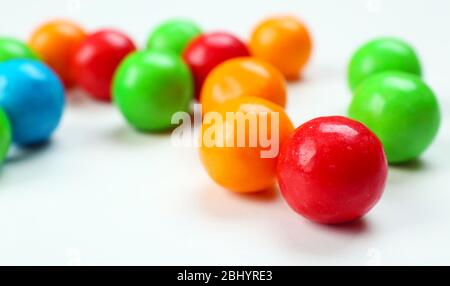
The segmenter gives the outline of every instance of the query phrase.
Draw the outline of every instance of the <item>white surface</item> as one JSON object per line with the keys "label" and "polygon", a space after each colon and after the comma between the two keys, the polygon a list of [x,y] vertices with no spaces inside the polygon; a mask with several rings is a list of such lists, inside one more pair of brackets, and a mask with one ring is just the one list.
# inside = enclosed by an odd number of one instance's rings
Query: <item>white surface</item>
{"label": "white surface", "polygon": [[165,18],[181,15],[196,19],[206,30],[225,29],[246,37],[255,23],[265,16],[280,12],[296,13],[307,22],[313,33],[315,42],[314,56],[303,81],[289,86],[288,111],[296,125],[319,115],[345,114],[350,98],[345,79],[345,67],[351,53],[362,42],[379,35],[398,35],[412,42],[421,55],[427,80],[437,93],[442,107],[442,126],[435,142],[418,162],[408,166],[391,168],[385,194],[380,202],[361,223],[338,227],[329,227],[310,223],[291,211],[278,195],[239,196],[217,187],[207,176],[199,162],[196,149],[170,146],[170,136],[139,134],[127,126],[114,106],[95,103],[77,96],[69,104],[62,123],[50,146],[31,153],[13,152],[0,173],[0,264],[27,265],[105,264],[133,265],[222,264],[294,265],[317,264],[450,264],[450,192],[449,188],[450,160],[450,128],[449,124],[450,92],[449,51],[450,1],[394,1],[390,0],[332,1],[267,0],[223,1],[136,1],[84,0],[54,1],[2,0],[0,12],[0,34],[16,36],[25,39],[37,24],[52,17],[71,17],[91,29],[112,26],[128,32],[141,46],[153,26]]}

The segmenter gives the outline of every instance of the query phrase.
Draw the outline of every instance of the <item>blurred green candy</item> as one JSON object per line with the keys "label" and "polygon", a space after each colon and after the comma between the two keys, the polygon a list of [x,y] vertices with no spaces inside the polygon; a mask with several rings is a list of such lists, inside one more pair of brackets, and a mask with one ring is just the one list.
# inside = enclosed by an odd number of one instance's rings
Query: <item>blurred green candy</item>
{"label": "blurred green candy", "polygon": [[358,49],[353,56],[348,67],[348,82],[352,90],[356,90],[354,89],[367,78],[377,73],[388,71],[401,71],[421,76],[421,66],[418,57],[412,47],[407,43],[399,39],[393,38],[379,38],[368,42]]}
{"label": "blurred green candy", "polygon": [[355,91],[349,110],[350,117],[363,123],[377,135],[382,142],[389,162],[394,163],[399,163],[411,160],[417,157],[426,150],[433,140],[438,130],[440,122],[440,114],[438,102],[433,92],[418,76],[402,72],[391,71],[377,74],[364,81]]}
{"label": "blurred green candy", "polygon": [[5,159],[9,149],[10,143],[11,145],[12,136],[10,124],[9,120],[5,112],[1,109],[0,110],[0,163],[3,163],[4,159]]}
{"label": "blurred green candy", "polygon": [[33,51],[24,43],[16,39],[10,38],[0,38],[0,62],[6,61],[12,59],[37,59],[37,57]]}
{"label": "blurred green candy", "polygon": [[171,119],[173,114],[180,111],[188,112],[190,103],[193,97],[193,81],[190,71],[187,66],[179,56],[173,53],[146,50],[133,53],[126,57],[116,71],[113,81],[113,97],[115,102],[128,122],[137,129],[143,131],[157,132],[166,130],[172,127]]}
{"label": "blurred green candy", "polygon": [[156,27],[150,35],[147,42],[147,48],[153,50],[169,51],[174,52],[180,56],[190,41],[202,33],[201,29],[192,21],[187,19],[179,19],[172,19],[167,21]]}

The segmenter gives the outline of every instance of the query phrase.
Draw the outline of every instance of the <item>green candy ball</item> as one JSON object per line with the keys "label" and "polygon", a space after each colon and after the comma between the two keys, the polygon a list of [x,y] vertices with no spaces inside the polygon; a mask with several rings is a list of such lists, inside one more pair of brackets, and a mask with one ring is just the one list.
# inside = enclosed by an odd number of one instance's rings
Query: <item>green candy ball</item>
{"label": "green candy ball", "polygon": [[402,72],[385,72],[370,77],[357,88],[352,100],[349,110],[350,117],[363,123],[377,135],[382,142],[389,162],[394,163],[399,163],[411,160],[419,156],[430,145],[438,131],[440,120],[440,114],[438,102],[433,92],[418,76]]}
{"label": "green candy ball", "polygon": [[6,157],[7,154],[9,149],[10,143],[11,145],[12,134],[9,120],[5,112],[1,109],[0,110],[0,163],[2,163]]}
{"label": "green candy ball", "polygon": [[36,54],[24,43],[16,39],[10,38],[0,38],[0,62],[6,61],[12,59],[37,59]]}
{"label": "green candy ball", "polygon": [[421,76],[421,66],[418,57],[412,47],[407,43],[399,39],[393,38],[379,38],[368,42],[356,51],[350,61],[348,68],[348,81],[351,88],[353,90],[367,78],[377,73],[388,71],[401,71]]}
{"label": "green candy ball", "polygon": [[128,122],[137,129],[143,131],[163,131],[172,128],[171,118],[173,114],[179,111],[188,112],[190,103],[193,97],[193,81],[190,71],[187,66],[180,57],[172,53],[168,53],[153,51],[140,51],[131,54],[125,58],[118,68],[115,74],[112,87],[114,100],[117,105]]}
{"label": "green candy ball", "polygon": [[157,27],[155,29],[150,35],[147,42],[147,48],[149,49],[175,52],[176,54],[181,55],[186,47],[190,41],[202,33],[201,29],[193,22],[189,20],[185,19],[172,19],[163,23]]}

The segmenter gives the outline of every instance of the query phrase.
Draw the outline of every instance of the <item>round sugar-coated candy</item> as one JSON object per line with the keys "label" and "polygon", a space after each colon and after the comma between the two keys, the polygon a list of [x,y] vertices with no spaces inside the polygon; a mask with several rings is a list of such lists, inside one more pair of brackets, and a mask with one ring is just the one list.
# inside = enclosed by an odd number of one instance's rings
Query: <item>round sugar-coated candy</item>
{"label": "round sugar-coated candy", "polygon": [[74,83],[74,78],[72,68],[72,60],[74,52],[85,38],[86,34],[82,28],[75,23],[65,20],[53,20],[42,25],[33,32],[29,40],[29,45],[34,52],[57,73],[66,87],[71,87]]}
{"label": "round sugar-coated candy", "polygon": [[179,56],[173,53],[146,50],[133,53],[126,57],[119,66],[114,77],[113,84],[113,96],[115,102],[128,122],[137,129],[143,131],[163,131],[172,128],[171,118],[173,114],[177,112],[188,112],[190,103],[193,96],[193,88],[192,77],[187,66]]}
{"label": "round sugar-coated candy", "polygon": [[299,19],[291,16],[278,16],[266,20],[257,25],[251,36],[249,45],[252,55],[263,59],[272,64],[279,69],[286,79],[291,80],[296,80],[300,76],[301,72],[308,61],[310,57],[312,48],[312,41],[307,28]]}
{"label": "round sugar-coated candy", "polygon": [[264,98],[284,107],[286,102],[286,88],[285,79],[279,71],[271,65],[264,61],[256,58],[248,57],[241,57],[228,60],[221,64],[211,71],[205,82],[201,92],[200,101],[202,105],[202,111],[205,113],[214,110],[224,102],[230,99],[245,96],[254,96]]}
{"label": "round sugar-coated candy", "polygon": [[0,38],[0,63],[12,59],[37,59],[37,56],[35,54],[26,44],[19,40],[12,38]]}
{"label": "round sugar-coated candy", "polygon": [[198,98],[204,81],[211,70],[221,63],[231,58],[249,56],[249,52],[247,46],[238,38],[228,33],[222,32],[214,32],[199,36],[191,42],[185,50],[183,56],[190,68],[193,74],[195,86],[195,92],[196,98]]}
{"label": "round sugar-coated candy", "polygon": [[200,35],[202,31],[198,25],[192,21],[187,19],[179,18],[174,18],[176,19],[171,19],[164,22],[154,29],[150,35],[147,41],[147,48],[152,49],[166,51],[170,51],[181,55],[188,44],[190,42],[196,37]]}
{"label": "round sugar-coated candy", "polygon": [[0,164],[4,161],[7,155],[11,141],[11,136],[12,138],[10,123],[8,118],[5,112],[0,107]]}
{"label": "round sugar-coated candy", "polygon": [[407,43],[402,40],[395,38],[379,38],[372,40],[362,46],[355,52],[350,61],[348,68],[348,82],[352,90],[356,90],[354,89],[367,78],[377,73],[388,71],[401,71],[418,75],[421,76],[421,66],[417,55],[413,48]]}
{"label": "round sugar-coated candy", "polygon": [[239,97],[225,102],[216,111],[205,114],[201,130],[200,147],[200,158],[209,176],[218,184],[232,191],[248,193],[266,190],[272,187],[276,179],[276,163],[280,147],[293,130],[293,125],[282,107],[265,99],[257,97]]}
{"label": "round sugar-coated candy", "polygon": [[379,200],[383,192],[387,175],[387,163],[381,142],[369,129],[359,122],[339,116],[317,118],[307,122],[296,129],[292,136],[288,139],[283,147],[278,160],[277,172],[280,190],[287,203],[299,214],[315,222],[327,224],[345,223],[359,218],[366,214]]}
{"label": "round sugar-coated candy", "polygon": [[130,38],[121,32],[114,30],[100,30],[90,35],[81,43],[74,56],[73,67],[76,83],[91,95],[95,99],[103,101],[111,101],[111,88],[112,78],[117,67],[125,56],[137,49]]}
{"label": "round sugar-coated candy", "polygon": [[363,82],[356,90],[349,109],[349,116],[363,123],[373,131],[383,143],[389,163],[398,163],[408,161],[417,157],[431,144],[438,130],[440,122],[440,113],[437,100],[432,90],[416,75],[402,72],[385,72],[374,75]]}
{"label": "round sugar-coated candy", "polygon": [[57,127],[62,116],[65,101],[64,96],[64,89],[62,84],[59,79],[53,71],[43,63],[33,60],[11,60],[0,64],[0,105],[8,115],[12,127],[13,141],[20,145],[28,145],[42,143],[48,140]]}

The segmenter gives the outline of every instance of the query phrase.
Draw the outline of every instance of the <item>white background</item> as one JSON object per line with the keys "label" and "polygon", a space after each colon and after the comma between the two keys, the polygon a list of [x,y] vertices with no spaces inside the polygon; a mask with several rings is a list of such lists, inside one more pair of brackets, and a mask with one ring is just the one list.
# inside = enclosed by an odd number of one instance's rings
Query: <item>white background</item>
{"label": "white background", "polygon": [[246,196],[231,193],[217,186],[208,178],[199,161],[196,148],[172,147],[169,135],[139,134],[127,126],[114,106],[92,102],[78,92],[73,92],[60,127],[49,146],[32,152],[13,150],[0,172],[0,264],[27,265],[154,265],[203,264],[296,265],[439,264],[450,264],[450,158],[449,154],[450,62],[450,2],[445,0],[425,1],[360,0],[356,1],[244,0],[236,1],[166,0],[162,1],[60,0],[1,0],[0,19],[0,36],[15,36],[25,40],[39,23],[55,17],[67,17],[78,21],[90,31],[104,27],[117,27],[130,34],[142,48],[150,29],[162,20],[174,16],[185,16],[196,20],[207,31],[220,29],[230,31],[246,39],[254,25],[264,17],[277,13],[296,14],[308,23],[314,38],[314,56],[307,69],[303,81],[290,85],[287,111],[296,125],[320,115],[345,115],[350,98],[346,83],[345,68],[351,53],[363,42],[373,37],[387,35],[399,36],[413,43],[421,57],[426,80],[436,92],[442,107],[442,125],[435,142],[418,161],[402,167],[391,167],[386,191],[380,203],[360,222],[340,227],[323,226],[308,222],[289,209],[277,193]]}

